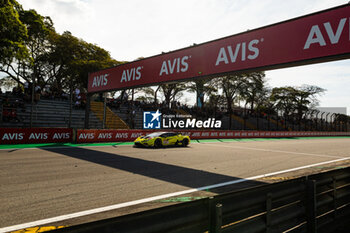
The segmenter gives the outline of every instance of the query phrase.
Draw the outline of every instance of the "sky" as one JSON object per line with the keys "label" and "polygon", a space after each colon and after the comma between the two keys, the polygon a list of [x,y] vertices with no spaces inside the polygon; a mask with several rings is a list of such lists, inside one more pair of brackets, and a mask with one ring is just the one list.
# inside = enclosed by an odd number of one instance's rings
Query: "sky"
{"label": "sky", "polygon": [[[34,9],[42,15],[51,17],[54,23],[57,32],[70,31],[73,35],[86,41],[97,45],[109,51],[114,59],[121,61],[133,61],[140,57],[147,57],[205,42],[286,20],[323,10],[348,3],[348,0],[231,0],[112,0],[17,0],[26,9]],[[320,107],[346,107],[350,115],[350,59],[339,61],[281,69],[266,72],[269,86],[274,87],[289,86],[316,85],[327,90],[320,98]],[[186,98],[190,100],[194,98]]]}

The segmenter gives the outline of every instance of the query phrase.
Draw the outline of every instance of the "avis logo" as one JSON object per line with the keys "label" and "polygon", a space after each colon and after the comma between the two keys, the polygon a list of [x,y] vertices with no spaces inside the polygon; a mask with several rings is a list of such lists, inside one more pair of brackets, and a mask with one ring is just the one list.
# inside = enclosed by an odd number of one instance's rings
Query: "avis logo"
{"label": "avis logo", "polygon": [[103,74],[105,75],[95,76],[93,79],[92,87],[95,87],[106,86],[108,82],[107,76],[108,78],[109,74]]}
{"label": "avis logo", "polygon": [[164,74],[168,75],[171,74],[178,73],[182,72],[182,73],[187,71],[189,67],[188,63],[188,59],[192,57],[190,56],[185,56],[181,58],[174,58],[173,61],[169,60],[165,61],[163,61],[162,66],[160,71],[159,76],[161,76]]}
{"label": "avis logo", "polygon": [[143,113],[143,128],[146,129],[160,129],[161,127],[161,114],[158,109],[156,112],[152,111],[147,111]]}
{"label": "avis logo", "polygon": [[220,50],[216,61],[215,66],[218,66],[222,62],[226,64],[232,63],[232,64],[236,62],[238,58],[240,53],[241,60],[242,62],[246,61],[246,59],[252,60],[256,59],[259,55],[259,49],[257,45],[264,40],[262,37],[260,41],[256,39],[252,40],[248,43],[248,47],[246,42],[239,43],[238,42],[234,48],[233,49],[230,45],[225,48],[225,47],[220,48]]}
{"label": "avis logo", "polygon": [[[312,44],[318,44],[321,46],[326,46],[327,44],[325,38],[329,37],[328,38],[332,45],[333,44],[338,44],[339,40],[342,35],[345,35],[344,27],[346,23],[347,19],[348,18],[341,18],[338,25],[333,25],[333,26],[328,22],[323,23],[323,27],[325,28],[326,32],[326,34],[321,31],[320,26],[322,29],[322,26],[317,25],[313,25],[310,30],[308,37],[304,46],[304,50],[309,49]],[[349,19],[349,29],[350,27],[350,17]],[[349,41],[350,39],[350,32],[349,34]]]}
{"label": "avis logo", "polygon": [[138,67],[130,69],[123,70],[122,76],[120,82],[127,82],[135,80],[139,80],[140,79],[142,74],[141,71],[141,69],[144,67],[139,66]]}

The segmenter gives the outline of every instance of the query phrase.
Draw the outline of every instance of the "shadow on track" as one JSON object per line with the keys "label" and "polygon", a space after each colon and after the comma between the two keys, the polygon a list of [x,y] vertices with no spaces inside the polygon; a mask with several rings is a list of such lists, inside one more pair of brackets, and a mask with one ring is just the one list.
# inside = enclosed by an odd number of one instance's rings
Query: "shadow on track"
{"label": "shadow on track", "polygon": [[[85,148],[78,147],[74,148],[47,148],[43,147],[42,150],[48,151],[97,164],[133,173],[160,180],[192,188],[196,188],[240,179],[242,178],[223,175],[206,171],[189,168],[152,161],[143,160],[143,159],[129,157],[112,153],[97,151]],[[238,185],[241,188],[255,186],[263,183],[261,182],[248,180]],[[215,192],[223,192],[219,189],[215,189]],[[221,189],[226,192],[226,188]]]}

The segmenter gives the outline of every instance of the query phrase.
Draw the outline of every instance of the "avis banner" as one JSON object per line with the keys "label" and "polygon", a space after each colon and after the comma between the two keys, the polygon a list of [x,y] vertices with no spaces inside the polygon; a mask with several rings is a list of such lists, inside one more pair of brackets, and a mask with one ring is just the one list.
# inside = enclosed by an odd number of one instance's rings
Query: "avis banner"
{"label": "avis banner", "polygon": [[65,128],[30,128],[26,129],[14,128],[0,128],[0,144],[16,144],[39,143],[65,143],[72,142],[73,138],[73,130]]}
{"label": "avis banner", "polygon": [[[208,131],[178,130],[177,132],[188,135],[190,136],[191,140],[202,139],[219,139],[242,138],[267,138],[290,137],[301,137],[336,136],[350,136],[350,132],[301,132],[279,131]],[[137,137],[148,134],[155,131],[149,130],[78,130],[76,135],[77,139],[76,138],[77,143],[107,142],[126,142],[135,140]]]}
{"label": "avis banner", "polygon": [[89,74],[88,81],[88,92],[94,92],[135,87],[174,81],[220,75],[231,72],[240,72],[271,69],[349,58],[350,54],[350,5],[346,4],[338,7],[297,18],[241,33],[216,40],[167,53],[128,63]]}

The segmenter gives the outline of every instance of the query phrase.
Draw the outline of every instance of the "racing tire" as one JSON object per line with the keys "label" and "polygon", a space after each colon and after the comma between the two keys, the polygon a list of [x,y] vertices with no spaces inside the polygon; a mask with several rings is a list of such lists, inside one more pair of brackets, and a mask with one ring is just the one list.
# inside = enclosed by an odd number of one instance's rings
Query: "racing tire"
{"label": "racing tire", "polygon": [[162,143],[161,139],[156,139],[154,143],[154,148],[161,148],[162,147]]}
{"label": "racing tire", "polygon": [[182,145],[183,147],[187,147],[189,143],[189,141],[186,137],[184,140],[183,138]]}

